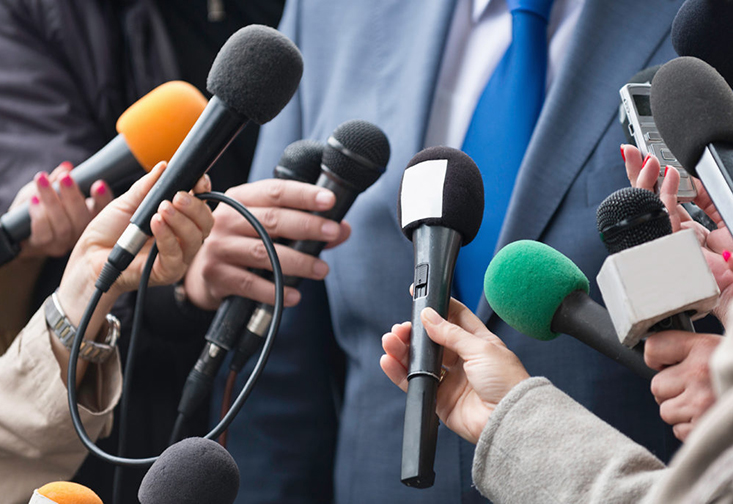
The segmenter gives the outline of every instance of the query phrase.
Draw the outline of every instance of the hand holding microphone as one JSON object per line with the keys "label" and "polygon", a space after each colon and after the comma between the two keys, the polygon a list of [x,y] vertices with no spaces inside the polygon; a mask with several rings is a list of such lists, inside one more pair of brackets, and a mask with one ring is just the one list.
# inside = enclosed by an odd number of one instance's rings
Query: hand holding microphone
{"label": "hand holding microphone", "polygon": [[[495,407],[514,386],[529,376],[519,359],[467,308],[455,299],[451,299],[447,319],[442,318],[433,308],[425,308],[420,315],[421,322],[431,340],[444,348],[442,365],[445,373],[437,392],[436,411],[442,422],[450,429],[471,443],[476,444],[485,425]],[[382,337],[382,344],[386,354],[381,357],[380,364],[387,377],[407,393],[411,323],[405,322],[396,325]]]}

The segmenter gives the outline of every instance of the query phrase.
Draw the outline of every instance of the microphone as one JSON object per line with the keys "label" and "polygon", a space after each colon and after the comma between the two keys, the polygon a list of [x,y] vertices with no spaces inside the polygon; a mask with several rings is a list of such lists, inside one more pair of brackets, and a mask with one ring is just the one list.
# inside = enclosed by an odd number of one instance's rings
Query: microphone
{"label": "microphone", "polygon": [[733,92],[725,79],[708,64],[694,57],[679,57],[665,64],[657,73],[652,83],[651,98],[652,111],[659,131],[668,147],[688,172],[700,179],[729,230],[733,227],[733,180],[730,173],[733,168]]}
{"label": "microphone", "polygon": [[401,480],[407,487],[426,488],[432,486],[436,477],[433,469],[437,440],[438,418],[436,412],[436,397],[442,361],[442,347],[430,340],[421,322],[420,314],[425,307],[432,307],[443,317],[447,316],[454,270],[460,247],[469,243],[474,239],[481,225],[484,203],[483,181],[479,170],[471,158],[461,151],[447,147],[430,147],[416,154],[408,164],[401,181],[398,214],[403,233],[414,244],[414,272],[412,322],[402,455]]}
{"label": "microphone", "polygon": [[[137,179],[142,173],[141,167],[148,172],[158,161],[170,159],[206,106],[206,99],[194,86],[182,81],[171,81],[157,87],[134,103],[121,115],[116,124],[118,135],[94,155],[73,169],[70,174],[82,192],[88,196],[92,184],[97,180],[105,180],[110,186],[119,185],[131,179]],[[7,263],[20,252],[20,243],[31,235],[31,221],[28,208],[29,204],[25,203],[0,217],[0,265]],[[58,192],[58,182],[54,186]]]}
{"label": "microphone", "polygon": [[599,205],[597,212],[597,224],[600,235],[610,254],[600,269],[597,279],[603,298],[620,340],[625,346],[632,347],[650,332],[672,329],[694,332],[691,316],[701,318],[714,308],[718,300],[719,290],[698,243],[694,231],[686,230],[673,234],[668,214],[663,203],[657,195],[645,189],[628,187],[614,192]]}
{"label": "microphone", "polygon": [[189,190],[202,175],[213,165],[224,150],[250,120],[260,125],[274,118],[288,102],[297,89],[303,69],[302,57],[296,46],[286,37],[274,29],[259,25],[250,25],[239,30],[228,39],[215,58],[207,79],[207,89],[214,95],[193,127],[170,161],[167,168],[133,215],[128,226],[113,249],[97,284],[101,290],[106,291],[137,254],[151,235],[150,221],[162,201],[170,199],[180,190]]}
{"label": "microphone", "polygon": [[[261,337],[250,343],[256,343],[240,349],[238,343],[244,327],[255,307],[255,301],[239,296],[229,296],[223,300],[205,336],[206,343],[202,352],[187,378],[178,408],[179,413],[188,418],[193,414],[211,389],[215,378],[228,351],[236,347],[238,351],[234,358],[246,359],[257,351]],[[312,140],[300,140],[290,144],[284,151],[272,174],[276,178],[301,181],[307,183],[315,183],[321,172],[321,160],[324,147],[322,143]],[[256,273],[264,275],[265,270],[257,270]],[[247,353],[244,357],[236,357],[241,353]]]}
{"label": "microphone", "polygon": [[[350,120],[339,125],[328,139],[323,152],[321,172],[315,185],[331,190],[336,195],[336,203],[330,210],[313,214],[338,222],[342,220],[360,193],[370,187],[384,172],[390,156],[390,146],[387,137],[377,126],[362,120]],[[240,340],[239,349],[230,367],[231,371],[239,372],[264,336],[272,319],[273,307],[260,302],[250,318],[245,333]],[[327,243],[310,240],[300,240],[285,244],[300,252],[317,257]],[[298,277],[285,276],[284,285],[297,288],[302,279]]]}
{"label": "microphone", "polygon": [[528,240],[521,240],[507,245],[497,253],[487,268],[484,280],[484,293],[489,304],[501,319],[516,330],[538,340],[549,341],[564,333],[623,365],[641,377],[651,379],[656,372],[645,365],[642,347],[628,348],[620,343],[608,312],[588,295],[589,281],[579,268],[567,257],[545,244]]}
{"label": "microphone", "polygon": [[212,440],[201,438],[187,438],[168,447],[150,468],[144,477],[138,492],[138,498],[141,504],[233,504],[239,489],[240,474],[236,463],[228,451]]}
{"label": "microphone", "polygon": [[103,502],[97,494],[85,486],[76,483],[62,481],[49,483],[35,490],[28,504],[103,504]]}
{"label": "microphone", "polygon": [[730,53],[730,49],[733,45],[733,33],[730,28],[733,23],[733,5],[730,1],[702,0],[687,0],[681,7],[672,23],[671,36],[673,47],[679,56],[690,56],[699,58],[715,68],[727,81],[729,85],[733,86],[733,60]]}

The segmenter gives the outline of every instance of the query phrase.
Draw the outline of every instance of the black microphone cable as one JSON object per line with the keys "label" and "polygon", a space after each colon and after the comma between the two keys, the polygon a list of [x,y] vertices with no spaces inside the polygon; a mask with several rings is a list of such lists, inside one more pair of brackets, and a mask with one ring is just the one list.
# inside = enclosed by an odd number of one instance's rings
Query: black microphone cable
{"label": "black microphone cable", "polygon": [[[262,239],[272,266],[275,291],[274,315],[268,330],[261,353],[250,376],[226,415],[204,438],[216,439],[229,425],[238,414],[260,376],[269,357],[280,322],[283,308],[283,273],[273,243],[263,226],[241,203],[221,193],[211,192],[195,195],[203,200],[220,202],[229,205],[242,215],[253,227]],[[157,456],[145,458],[129,458],[109,454],[97,446],[88,436],[81,420],[78,407],[75,380],[80,347],[88,325],[101,297],[106,290],[105,285],[113,283],[108,281],[109,275],[115,273],[106,263],[97,281],[96,289],[84,312],[70,350],[67,395],[73,426],[82,443],[90,453],[107,462],[124,467],[147,467],[156,461]],[[157,248],[152,247],[148,261],[151,268],[146,267],[141,278],[141,286],[147,286]],[[140,322],[138,321],[131,337],[130,346],[134,350],[135,343],[133,339],[138,339]],[[138,305],[142,303],[136,303],[136,319]]]}

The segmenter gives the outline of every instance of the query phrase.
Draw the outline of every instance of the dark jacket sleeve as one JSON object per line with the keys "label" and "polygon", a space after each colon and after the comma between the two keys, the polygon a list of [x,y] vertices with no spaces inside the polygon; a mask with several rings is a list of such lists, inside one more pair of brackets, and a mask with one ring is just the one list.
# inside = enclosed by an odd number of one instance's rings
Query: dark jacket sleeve
{"label": "dark jacket sleeve", "polygon": [[85,0],[70,2],[55,0],[27,0],[23,1],[1,0],[0,8],[0,210],[6,211],[20,187],[29,181],[37,171],[50,171],[65,159],[77,165],[115,136],[114,119],[122,110],[122,102],[112,84],[115,80],[115,62],[109,37],[95,37],[94,29],[101,30],[104,17],[97,2]]}

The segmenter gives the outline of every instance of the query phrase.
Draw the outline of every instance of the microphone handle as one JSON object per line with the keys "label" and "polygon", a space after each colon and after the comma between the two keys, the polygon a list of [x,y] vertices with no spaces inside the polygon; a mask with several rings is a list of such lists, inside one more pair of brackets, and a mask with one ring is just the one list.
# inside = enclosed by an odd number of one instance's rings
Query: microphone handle
{"label": "microphone handle", "polygon": [[643,345],[639,344],[632,348],[625,347],[619,340],[608,312],[605,308],[590,298],[584,291],[579,290],[571,293],[563,300],[554,315],[551,324],[551,331],[567,334],[631,370],[639,376],[650,380],[657,372],[645,365],[643,353]]}
{"label": "microphone handle", "polygon": [[[70,173],[77,185],[85,196],[89,196],[91,186],[95,181],[100,179],[104,180],[111,186],[134,177],[139,178],[144,172],[129,148],[123,135],[118,134],[115,138],[87,160],[75,167]],[[0,217],[0,224],[2,231],[0,238],[0,265],[12,260],[20,250],[20,243],[31,235],[31,221],[29,213],[29,203],[27,202]],[[53,186],[56,191],[60,189],[57,181]]]}
{"label": "microphone handle", "polygon": [[411,341],[410,346],[410,359],[404,425],[401,476],[402,483],[410,487],[425,488],[433,486],[435,475],[433,468],[437,441],[438,418],[436,412],[436,399],[442,361],[443,349],[429,338],[421,322],[420,314],[424,308],[431,307],[443,317],[447,317],[449,307],[451,287],[457,256],[462,243],[462,236],[456,231],[445,227],[421,225],[413,232],[414,260],[414,273]]}
{"label": "microphone handle", "polygon": [[698,176],[723,220],[729,230],[733,230],[733,144],[721,142],[714,142],[706,147],[695,169]]}
{"label": "microphone handle", "polygon": [[669,330],[678,330],[692,333],[696,332],[689,313],[685,312],[681,312],[670,316],[658,322],[650,328],[650,332],[659,332]]}

